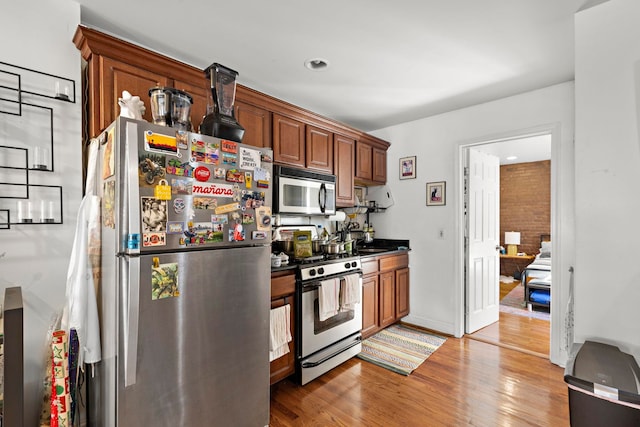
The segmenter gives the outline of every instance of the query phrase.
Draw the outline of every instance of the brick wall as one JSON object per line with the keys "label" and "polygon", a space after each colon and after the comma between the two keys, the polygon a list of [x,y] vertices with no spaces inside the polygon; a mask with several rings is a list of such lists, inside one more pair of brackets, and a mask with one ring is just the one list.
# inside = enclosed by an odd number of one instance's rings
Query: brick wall
{"label": "brick wall", "polygon": [[500,167],[500,242],[504,247],[504,233],[508,231],[517,231],[521,233],[521,243],[518,247],[518,251],[533,255],[539,252],[540,234],[550,234],[551,220],[550,216],[551,210],[551,161],[546,161],[505,165]]}

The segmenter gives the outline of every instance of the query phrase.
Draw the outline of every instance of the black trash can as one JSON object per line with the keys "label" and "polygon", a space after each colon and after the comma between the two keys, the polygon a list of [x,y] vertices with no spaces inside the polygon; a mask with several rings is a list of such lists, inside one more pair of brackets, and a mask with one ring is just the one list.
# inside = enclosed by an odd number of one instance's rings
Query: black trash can
{"label": "black trash can", "polygon": [[640,368],[633,356],[622,352],[615,346],[586,340],[584,344],[575,344],[566,367],[564,379],[568,385],[570,418],[572,427],[598,427],[602,426],[631,427],[640,427]]}

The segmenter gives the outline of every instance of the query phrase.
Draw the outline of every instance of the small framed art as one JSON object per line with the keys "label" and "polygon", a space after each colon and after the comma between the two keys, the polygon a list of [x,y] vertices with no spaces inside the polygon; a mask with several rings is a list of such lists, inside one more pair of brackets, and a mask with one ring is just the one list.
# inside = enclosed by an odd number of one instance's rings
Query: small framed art
{"label": "small framed art", "polygon": [[446,184],[445,180],[440,182],[434,182],[426,184],[426,206],[444,206],[446,203]]}
{"label": "small framed art", "polygon": [[412,156],[408,157],[400,158],[399,170],[400,174],[399,178],[402,180],[407,179],[412,179],[416,178],[416,156]]}

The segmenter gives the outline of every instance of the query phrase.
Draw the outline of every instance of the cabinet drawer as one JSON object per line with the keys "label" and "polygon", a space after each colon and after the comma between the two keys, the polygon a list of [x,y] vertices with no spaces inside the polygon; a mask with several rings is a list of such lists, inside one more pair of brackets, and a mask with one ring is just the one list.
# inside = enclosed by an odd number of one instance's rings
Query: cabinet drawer
{"label": "cabinet drawer", "polygon": [[278,276],[274,277],[272,274],[271,283],[271,299],[273,299],[296,293],[295,292],[295,274],[285,274],[287,275]]}
{"label": "cabinet drawer", "polygon": [[380,267],[380,271],[394,270],[399,268],[403,268],[408,266],[408,254],[403,254],[401,255],[392,256],[381,258],[379,261]]}
{"label": "cabinet drawer", "polygon": [[365,276],[369,274],[373,274],[378,272],[378,262],[376,258],[372,256],[372,258],[365,260],[367,261],[362,261],[361,265],[362,267],[363,276]]}

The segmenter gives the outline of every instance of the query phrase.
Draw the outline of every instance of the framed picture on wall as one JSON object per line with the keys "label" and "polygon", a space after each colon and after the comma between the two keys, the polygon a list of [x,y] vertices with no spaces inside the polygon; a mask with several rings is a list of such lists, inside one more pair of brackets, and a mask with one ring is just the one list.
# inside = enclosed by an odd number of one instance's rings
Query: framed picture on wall
{"label": "framed picture on wall", "polygon": [[426,206],[444,206],[446,203],[446,184],[445,180],[440,182],[434,182],[426,184]]}
{"label": "framed picture on wall", "polygon": [[400,158],[399,163],[399,170],[400,174],[399,177],[401,180],[408,179],[412,179],[416,178],[416,156],[411,156],[409,157]]}

